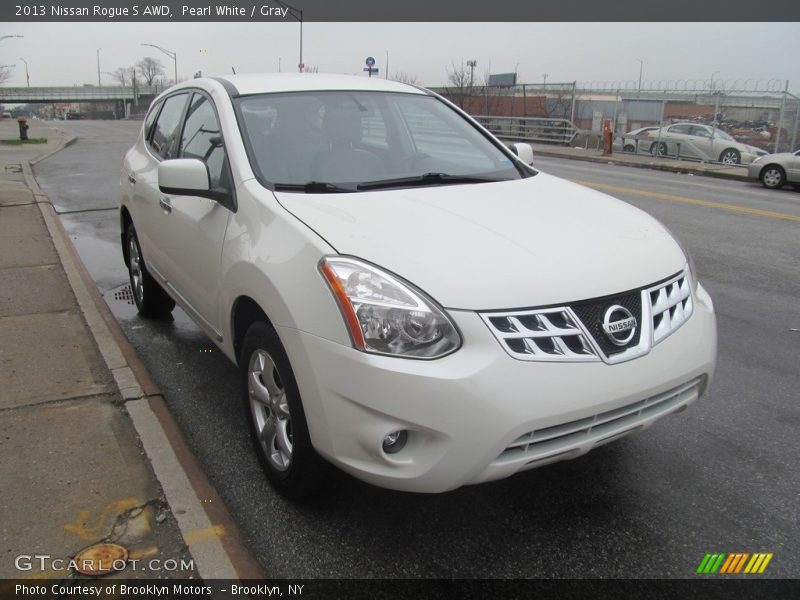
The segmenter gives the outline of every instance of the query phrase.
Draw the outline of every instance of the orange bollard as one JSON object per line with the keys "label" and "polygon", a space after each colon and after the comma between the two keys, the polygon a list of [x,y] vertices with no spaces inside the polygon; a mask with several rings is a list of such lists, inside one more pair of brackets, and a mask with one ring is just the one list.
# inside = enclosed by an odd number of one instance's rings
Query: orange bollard
{"label": "orange bollard", "polygon": [[605,119],[603,126],[603,155],[608,156],[612,155],[613,135],[612,121],[609,119]]}

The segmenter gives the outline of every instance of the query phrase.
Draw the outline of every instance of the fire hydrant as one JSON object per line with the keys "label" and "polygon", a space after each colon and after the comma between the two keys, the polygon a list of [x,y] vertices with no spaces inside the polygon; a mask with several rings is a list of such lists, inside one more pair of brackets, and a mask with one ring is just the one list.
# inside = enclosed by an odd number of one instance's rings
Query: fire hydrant
{"label": "fire hydrant", "polygon": [[29,127],[27,123],[27,119],[23,117],[18,117],[19,134],[20,140],[25,141],[23,140],[28,140],[28,134],[27,134]]}
{"label": "fire hydrant", "polygon": [[613,135],[612,121],[609,119],[605,119],[603,126],[603,155],[608,156],[612,155]]}

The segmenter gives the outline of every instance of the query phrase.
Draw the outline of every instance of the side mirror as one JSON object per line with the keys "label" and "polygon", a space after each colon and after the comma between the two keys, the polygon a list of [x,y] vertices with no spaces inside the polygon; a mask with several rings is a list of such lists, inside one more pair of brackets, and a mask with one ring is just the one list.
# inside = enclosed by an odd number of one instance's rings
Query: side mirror
{"label": "side mirror", "polygon": [[524,163],[529,166],[532,166],[534,161],[534,154],[531,145],[526,143],[513,143],[510,147],[511,151]]}
{"label": "side mirror", "polygon": [[206,164],[198,159],[170,159],[160,163],[158,167],[158,183],[160,191],[166,194],[203,197],[218,201],[223,200],[226,195],[225,191],[210,188],[209,176]]}

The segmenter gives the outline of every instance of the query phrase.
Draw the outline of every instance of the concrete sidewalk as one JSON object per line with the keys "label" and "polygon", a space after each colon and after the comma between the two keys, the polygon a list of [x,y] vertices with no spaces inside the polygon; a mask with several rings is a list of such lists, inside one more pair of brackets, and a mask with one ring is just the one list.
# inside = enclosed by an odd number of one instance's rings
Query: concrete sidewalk
{"label": "concrete sidewalk", "polygon": [[704,163],[694,161],[678,160],[667,157],[659,158],[644,154],[638,154],[615,152],[610,156],[603,156],[601,149],[541,144],[533,143],[534,156],[552,157],[614,165],[681,173],[743,181],[748,181],[747,166],[738,166]]}
{"label": "concrete sidewalk", "polygon": [[[0,578],[65,578],[77,576],[49,559],[68,561],[84,548],[103,541],[123,545],[130,553],[126,568],[112,576],[128,578],[248,578],[263,575],[242,544],[237,531],[162,405],[163,401],[131,351],[86,274],[53,209],[31,175],[30,163],[60,149],[71,139],[51,123],[31,121],[30,137],[48,137],[46,145],[0,146],[0,455],[0,478],[4,492],[0,500]],[[0,122],[0,139],[17,138],[16,121]],[[202,505],[216,500],[216,514]],[[47,560],[25,558],[46,554]]]}

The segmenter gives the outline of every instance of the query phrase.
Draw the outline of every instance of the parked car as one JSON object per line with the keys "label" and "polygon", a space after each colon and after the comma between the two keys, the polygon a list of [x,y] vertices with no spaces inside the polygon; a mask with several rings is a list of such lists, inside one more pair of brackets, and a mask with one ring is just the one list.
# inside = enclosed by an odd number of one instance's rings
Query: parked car
{"label": "parked car", "polygon": [[632,136],[640,136],[649,137],[650,132],[658,130],[658,127],[649,126],[635,129],[621,136],[617,136],[613,146],[613,151],[620,151],[628,153],[636,152],[638,147],[639,151],[649,148],[648,140],[639,139],[637,145],[637,139]]}
{"label": "parked car", "polygon": [[663,155],[680,153],[680,155],[734,165],[739,164],[750,164],[756,157],[766,155],[766,151],[737,141],[727,133],[715,127],[694,123],[676,123],[650,132],[648,136],[654,140],[650,145],[649,150],[652,155]]}
{"label": "parked car", "polygon": [[304,496],[320,487],[332,465],[375,485],[416,492],[442,492],[578,456],[687,407],[706,392],[716,362],[716,323],[711,299],[699,282],[688,254],[659,221],[627,203],[533,169],[530,145],[517,144],[512,152],[464,112],[432,92],[392,81],[333,75],[275,74],[198,78],[176,85],[156,98],[122,166],[119,202],[122,246],[136,305],[142,317],[164,317],[178,303],[240,369],[243,407],[259,459],[272,485],[290,497]]}
{"label": "parked car", "polygon": [[789,182],[800,188],[800,150],[793,152],[770,154],[756,158],[748,167],[748,176],[760,181],[764,186],[771,189],[779,189]]}

